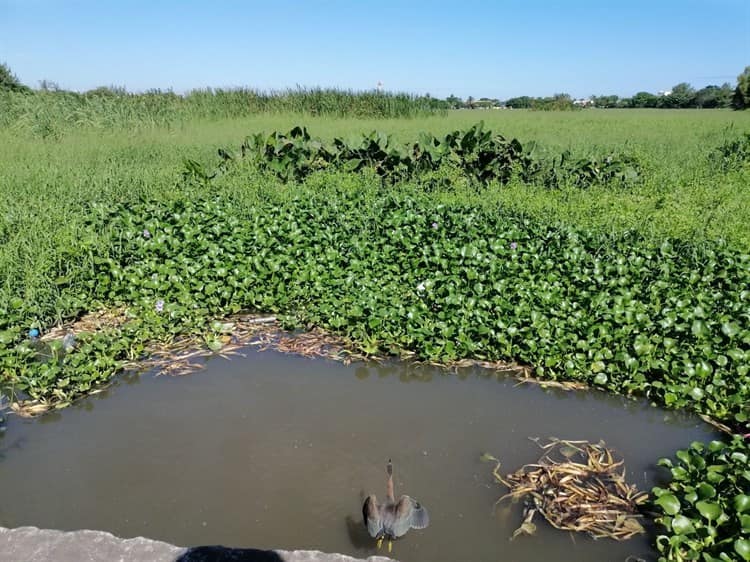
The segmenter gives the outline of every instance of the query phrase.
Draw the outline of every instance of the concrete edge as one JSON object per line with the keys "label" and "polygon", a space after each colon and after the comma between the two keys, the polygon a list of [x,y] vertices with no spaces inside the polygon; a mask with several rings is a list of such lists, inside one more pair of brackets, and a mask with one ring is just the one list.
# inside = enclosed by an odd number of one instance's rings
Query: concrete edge
{"label": "concrete edge", "polygon": [[282,550],[270,551],[261,551],[253,549],[234,549],[221,547],[209,548],[186,548],[142,537],[123,539],[108,532],[91,530],[63,531],[24,526],[12,529],[0,527],[0,562],[176,562],[178,558],[207,562],[219,561],[223,559],[250,562],[254,561],[307,562],[396,562],[389,558],[378,556],[371,556],[366,559],[360,559],[341,554],[307,550],[291,551]]}

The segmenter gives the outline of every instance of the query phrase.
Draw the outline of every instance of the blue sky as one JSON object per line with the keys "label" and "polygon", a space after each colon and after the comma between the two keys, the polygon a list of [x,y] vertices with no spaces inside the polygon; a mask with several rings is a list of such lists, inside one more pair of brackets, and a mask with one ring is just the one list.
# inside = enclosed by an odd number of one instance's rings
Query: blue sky
{"label": "blue sky", "polygon": [[731,82],[750,62],[750,0],[564,0],[452,1],[272,0],[268,1],[86,0],[0,0],[0,62],[6,62],[24,83],[36,87],[41,79],[53,80],[65,88],[84,90],[103,85],[120,85],[136,91],[152,88],[171,88],[179,92],[193,88],[246,86],[265,89],[312,85],[371,90],[380,80],[386,89],[445,97],[449,95],[506,98],[523,94],[544,96],[563,91],[579,97],[595,94],[631,95],[640,90],[657,92],[684,80],[696,87]]}

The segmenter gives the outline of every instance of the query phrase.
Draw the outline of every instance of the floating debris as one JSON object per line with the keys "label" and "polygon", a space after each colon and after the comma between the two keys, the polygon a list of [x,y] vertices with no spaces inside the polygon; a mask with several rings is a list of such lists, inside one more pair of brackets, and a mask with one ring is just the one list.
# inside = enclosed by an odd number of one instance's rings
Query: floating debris
{"label": "floating debris", "polygon": [[536,527],[532,520],[537,512],[541,513],[548,522],[557,529],[584,532],[595,538],[611,538],[617,540],[626,540],[645,532],[640,520],[642,516],[639,507],[647,501],[649,495],[626,483],[624,461],[616,458],[603,442],[593,444],[586,441],[567,441],[553,438],[548,443],[539,445],[545,451],[537,463],[525,465],[514,473],[503,476],[499,472],[501,463],[494,457],[485,453],[480,460],[497,462],[492,475],[511,491],[497,500],[496,504],[507,498],[516,501],[524,497],[525,503],[523,524],[514,532],[512,539],[524,534],[534,534]]}
{"label": "floating debris", "polygon": [[214,322],[214,334],[208,336],[198,336],[194,335],[177,338],[169,343],[147,347],[145,359],[127,363],[124,368],[131,370],[157,370],[160,374],[185,375],[204,368],[199,359],[214,356],[225,357],[243,355],[242,350],[252,346],[259,346],[262,351],[271,350],[305,356],[326,358],[348,363],[355,359],[364,360],[369,357],[351,350],[347,342],[341,338],[316,329],[309,332],[287,332],[282,329],[274,316],[236,315]]}
{"label": "floating debris", "polygon": [[[455,371],[466,368],[477,368],[488,372],[509,374],[518,378],[519,384],[530,383],[567,390],[579,390],[588,388],[583,383],[546,381],[534,378],[529,367],[508,362],[465,359],[450,361],[420,361],[414,352],[392,348],[389,353],[374,353],[364,350],[352,341],[317,328],[306,331],[285,331],[275,316],[266,316],[249,313],[241,313],[215,320],[207,334],[179,336],[167,342],[156,342],[146,347],[143,357],[119,364],[122,369],[136,372],[153,371],[174,376],[186,375],[206,368],[204,359],[217,356],[226,358],[243,354],[243,350],[251,346],[259,346],[261,350],[272,350],[309,357],[324,358],[349,364],[355,361],[373,361],[381,363],[394,357],[417,364],[424,364]],[[124,307],[109,310],[104,309],[86,314],[73,322],[52,328],[40,335],[38,330],[33,329],[40,343],[51,344],[58,341],[64,353],[72,351],[76,345],[78,334],[118,330],[135,317]],[[18,399],[10,405],[16,414],[30,417],[70,404],[63,400],[58,401],[53,398],[45,401]],[[161,309],[162,302],[157,302],[155,306]]]}
{"label": "floating debris", "polygon": [[73,337],[81,333],[88,332],[97,332],[109,329],[114,329],[120,327],[131,319],[124,308],[117,308],[109,310],[105,309],[88,313],[71,323],[67,323],[53,328],[46,332],[39,338],[46,343],[53,340],[61,340],[70,334]]}
{"label": "floating debris", "polygon": [[720,431],[730,435],[738,432],[727,425],[716,420],[705,414],[698,414],[701,419],[708,424]]}
{"label": "floating debris", "polygon": [[33,417],[44,413],[53,408],[53,405],[46,401],[37,401],[25,400],[23,401],[16,401],[11,403],[10,406],[11,410],[16,414],[22,417]]}

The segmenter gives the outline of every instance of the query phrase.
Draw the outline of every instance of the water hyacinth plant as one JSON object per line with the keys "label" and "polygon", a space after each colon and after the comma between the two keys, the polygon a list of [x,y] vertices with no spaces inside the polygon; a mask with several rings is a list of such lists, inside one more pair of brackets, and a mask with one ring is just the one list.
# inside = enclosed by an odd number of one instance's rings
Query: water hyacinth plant
{"label": "water hyacinth plant", "polygon": [[742,436],[737,436],[729,442],[713,441],[707,444],[695,442],[689,448],[676,452],[676,463],[669,459],[662,459],[659,463],[670,471],[672,479],[667,488],[654,488],[655,499],[654,504],[660,515],[656,520],[663,525],[666,532],[657,537],[657,547],[662,556],[661,560],[704,560],[709,561],[750,560],[750,460],[747,443]]}

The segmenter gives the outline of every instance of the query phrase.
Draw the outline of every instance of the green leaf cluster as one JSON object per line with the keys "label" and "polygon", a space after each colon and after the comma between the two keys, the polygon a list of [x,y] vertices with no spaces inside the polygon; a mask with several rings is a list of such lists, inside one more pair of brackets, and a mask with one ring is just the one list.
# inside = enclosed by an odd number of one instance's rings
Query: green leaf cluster
{"label": "green leaf cluster", "polygon": [[660,459],[659,464],[670,471],[672,479],[667,488],[658,487],[653,490],[655,497],[654,506],[659,514],[656,521],[663,526],[663,533],[657,537],[656,544],[663,561],[699,560],[709,562],[750,560],[750,460],[748,446],[739,435],[730,442],[714,441],[706,444],[694,442],[689,448],[676,453],[676,463],[669,459]]}
{"label": "green leaf cluster", "polygon": [[[489,130],[481,122],[464,131],[456,130],[440,138],[423,132],[417,141],[408,146],[395,143],[390,135],[374,131],[350,142],[337,137],[330,144],[311,137],[305,128],[295,127],[287,133],[274,132],[267,136],[261,133],[247,137],[240,149],[240,158],[249,158],[263,169],[269,170],[284,181],[301,181],[317,170],[333,168],[347,172],[358,172],[368,169],[372,170],[386,182],[391,184],[413,178],[421,178],[445,165],[457,169],[469,179],[483,185],[492,183],[507,184],[516,173],[526,182],[539,182],[549,188],[557,188],[567,184],[583,187],[606,183],[627,184],[638,179],[640,169],[635,159],[624,155],[610,155],[603,158],[582,157],[574,158],[567,150],[558,158],[545,159],[539,156],[535,143],[529,143],[525,149],[518,139],[508,139]],[[222,149],[219,170],[223,171],[234,158]],[[192,173],[192,169],[187,165],[185,173]]]}

